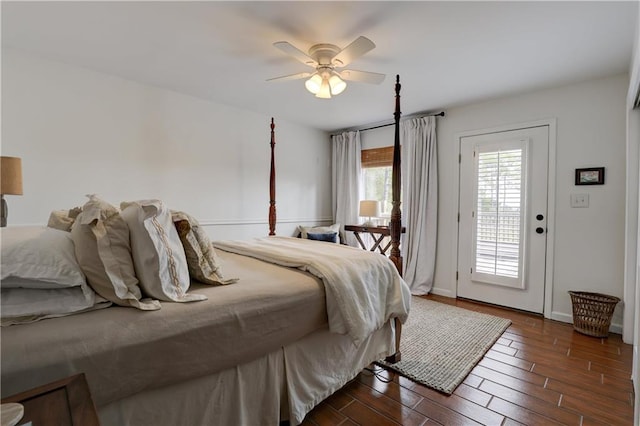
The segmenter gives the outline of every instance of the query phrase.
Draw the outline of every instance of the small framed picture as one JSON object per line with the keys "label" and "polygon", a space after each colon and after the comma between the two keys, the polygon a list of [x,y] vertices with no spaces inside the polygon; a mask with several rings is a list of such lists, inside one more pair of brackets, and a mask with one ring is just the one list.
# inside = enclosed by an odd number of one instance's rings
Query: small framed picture
{"label": "small framed picture", "polygon": [[585,168],[575,169],[575,185],[603,185],[605,177],[605,167],[596,167],[594,168]]}

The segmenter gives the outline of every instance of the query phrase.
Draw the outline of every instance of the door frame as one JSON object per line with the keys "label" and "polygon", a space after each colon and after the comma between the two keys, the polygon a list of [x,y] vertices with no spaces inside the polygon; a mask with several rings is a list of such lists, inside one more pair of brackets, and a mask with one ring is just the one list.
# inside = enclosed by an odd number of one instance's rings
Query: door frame
{"label": "door frame", "polygon": [[[552,318],[553,295],[554,250],[555,242],[555,210],[556,176],[556,140],[557,118],[539,120],[461,132],[455,134],[455,138],[458,163],[455,177],[454,210],[459,216],[460,206],[461,139],[466,137],[545,126],[549,126],[548,144],[548,169],[547,192],[547,230],[545,264],[545,277],[543,314],[545,318]],[[459,217],[454,230],[453,258],[455,262],[453,266],[452,277],[455,284],[454,297],[458,297],[458,285],[457,272],[459,257]]]}

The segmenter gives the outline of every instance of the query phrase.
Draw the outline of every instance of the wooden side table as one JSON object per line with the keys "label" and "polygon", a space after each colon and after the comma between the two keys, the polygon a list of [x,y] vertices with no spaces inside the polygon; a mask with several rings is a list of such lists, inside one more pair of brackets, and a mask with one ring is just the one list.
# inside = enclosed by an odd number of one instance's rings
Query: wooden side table
{"label": "wooden side table", "polygon": [[[351,225],[345,225],[345,231],[352,231],[358,242],[363,249],[373,251],[378,250],[382,255],[387,255],[386,251],[390,248],[391,242],[388,238],[385,245],[385,238],[390,236],[390,230],[388,226],[373,226]],[[367,248],[360,235],[362,233],[368,233],[373,238],[374,242],[371,248]],[[401,233],[405,233],[406,228],[402,227]]]}
{"label": "wooden side table", "polygon": [[84,374],[79,374],[51,383],[11,396],[2,399],[2,403],[16,402],[24,405],[24,415],[17,425],[22,425],[31,421],[34,426],[99,426],[97,411],[93,402]]}

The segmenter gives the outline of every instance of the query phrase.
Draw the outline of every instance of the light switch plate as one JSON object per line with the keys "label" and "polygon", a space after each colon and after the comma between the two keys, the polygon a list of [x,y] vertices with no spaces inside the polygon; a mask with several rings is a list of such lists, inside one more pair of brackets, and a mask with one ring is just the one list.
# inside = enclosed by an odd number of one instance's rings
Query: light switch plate
{"label": "light switch plate", "polygon": [[589,206],[589,194],[571,194],[571,207],[574,208],[588,208]]}

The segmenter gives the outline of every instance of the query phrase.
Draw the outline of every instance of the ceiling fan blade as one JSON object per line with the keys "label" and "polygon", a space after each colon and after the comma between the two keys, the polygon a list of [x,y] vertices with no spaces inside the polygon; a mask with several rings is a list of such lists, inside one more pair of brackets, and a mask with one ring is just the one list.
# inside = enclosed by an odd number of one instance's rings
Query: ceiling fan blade
{"label": "ceiling fan blade", "polygon": [[301,79],[309,77],[315,73],[312,72],[301,72],[303,73],[298,73],[284,76],[267,79],[266,81],[276,81],[274,80],[283,81],[287,81],[292,80]]}
{"label": "ceiling fan blade", "polygon": [[342,67],[347,65],[359,57],[376,47],[373,42],[364,36],[360,36],[354,41],[342,50],[331,60],[335,67]]}
{"label": "ceiling fan blade", "polygon": [[353,70],[342,70],[339,74],[344,80],[351,81],[361,82],[375,84],[379,84],[383,82],[386,76],[383,74],[363,71]]}
{"label": "ceiling fan blade", "polygon": [[273,43],[273,46],[277,48],[287,54],[293,57],[299,61],[309,66],[315,67],[318,65],[316,61],[305,53],[299,49],[289,43],[285,41],[282,41]]}

